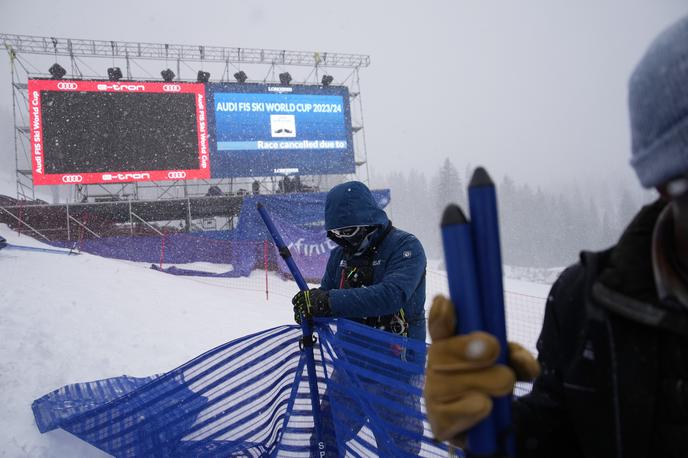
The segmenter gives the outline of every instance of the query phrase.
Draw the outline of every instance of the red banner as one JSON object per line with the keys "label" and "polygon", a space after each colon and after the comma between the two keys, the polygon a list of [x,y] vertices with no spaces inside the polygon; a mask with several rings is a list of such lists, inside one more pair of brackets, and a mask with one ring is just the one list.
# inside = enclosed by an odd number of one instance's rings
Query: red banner
{"label": "red banner", "polygon": [[[210,178],[210,168],[208,146],[208,130],[205,100],[205,85],[198,83],[159,82],[133,82],[93,81],[71,80],[36,79],[28,81],[30,133],[33,179],[34,185],[117,183],[146,181],[183,180]],[[46,173],[46,160],[50,160],[49,146],[45,145],[43,136],[42,95],[46,91],[88,93],[150,93],[195,94],[195,112],[196,118],[198,167],[194,168],[155,170],[110,170],[102,172]]]}

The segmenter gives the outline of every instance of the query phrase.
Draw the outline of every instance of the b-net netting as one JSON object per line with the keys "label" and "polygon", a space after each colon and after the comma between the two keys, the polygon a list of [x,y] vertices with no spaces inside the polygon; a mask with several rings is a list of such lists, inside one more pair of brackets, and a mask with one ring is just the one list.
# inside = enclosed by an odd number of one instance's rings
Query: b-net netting
{"label": "b-net netting", "polygon": [[[43,432],[59,427],[116,457],[177,457],[276,456],[293,457],[320,456],[314,432],[313,412],[305,354],[300,344],[301,330],[299,326],[282,326],[244,337],[220,346],[165,374],[139,379],[125,376],[63,387],[36,400],[32,405],[38,427]],[[327,456],[381,457],[447,456],[446,446],[433,440],[427,421],[422,396],[426,344],[394,335],[346,320],[324,320],[315,322],[317,340],[314,350],[321,421]]]}

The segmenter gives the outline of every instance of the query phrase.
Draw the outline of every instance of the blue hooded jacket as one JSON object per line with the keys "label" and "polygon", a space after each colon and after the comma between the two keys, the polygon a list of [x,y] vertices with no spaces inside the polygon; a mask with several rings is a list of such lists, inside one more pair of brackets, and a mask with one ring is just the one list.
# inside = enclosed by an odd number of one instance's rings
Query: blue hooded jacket
{"label": "blue hooded jacket", "polygon": [[327,195],[325,207],[325,224],[327,230],[355,225],[377,225],[381,228],[373,234],[372,246],[378,245],[373,257],[373,281],[370,286],[358,288],[340,289],[343,269],[341,264],[344,254],[342,247],[337,247],[332,250],[321,284],[321,289],[329,290],[330,305],[333,317],[358,318],[391,315],[402,309],[409,324],[408,337],[425,341],[426,329],[424,306],[425,300],[425,281],[426,257],[420,241],[413,235],[393,227],[383,238],[384,229],[392,224],[384,211],[378,207],[371,192],[363,183],[352,181],[335,186]]}

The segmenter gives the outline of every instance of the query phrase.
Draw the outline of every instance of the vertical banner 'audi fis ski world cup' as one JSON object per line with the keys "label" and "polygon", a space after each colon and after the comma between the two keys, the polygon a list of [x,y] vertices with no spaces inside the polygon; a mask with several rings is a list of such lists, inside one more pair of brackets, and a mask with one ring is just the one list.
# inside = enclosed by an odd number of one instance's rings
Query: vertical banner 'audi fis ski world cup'
{"label": "vertical banner 'audi fis ski world cup'", "polygon": [[210,162],[205,87],[198,83],[85,81],[79,80],[35,80],[28,80],[30,133],[34,185],[113,183],[166,180],[184,180],[210,177]]}

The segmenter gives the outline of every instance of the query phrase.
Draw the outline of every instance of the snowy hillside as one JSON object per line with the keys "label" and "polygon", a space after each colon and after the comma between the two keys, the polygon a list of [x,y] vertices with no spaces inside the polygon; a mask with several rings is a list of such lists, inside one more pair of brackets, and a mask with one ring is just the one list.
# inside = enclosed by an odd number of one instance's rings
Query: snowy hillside
{"label": "snowy hillside", "polygon": [[[98,450],[61,431],[41,435],[36,428],[30,406],[33,400],[63,385],[121,375],[146,376],[170,370],[211,348],[237,337],[293,321],[290,299],[296,289],[295,285],[272,274],[268,275],[269,300],[265,300],[266,274],[256,270],[250,278],[242,279],[176,277],[152,270],[146,265],[108,259],[86,254],[74,256],[4,249],[0,251],[0,337],[0,403],[3,407],[0,419],[0,457],[88,457],[103,456]],[[542,300],[548,289],[546,285],[511,281],[507,283],[509,307],[510,338],[522,341],[532,348],[539,329],[542,312]],[[28,237],[20,236],[0,224],[0,234],[13,245],[46,246]],[[446,289],[446,280],[441,272],[430,270],[428,274],[428,297]],[[228,270],[226,265],[217,270]]]}

